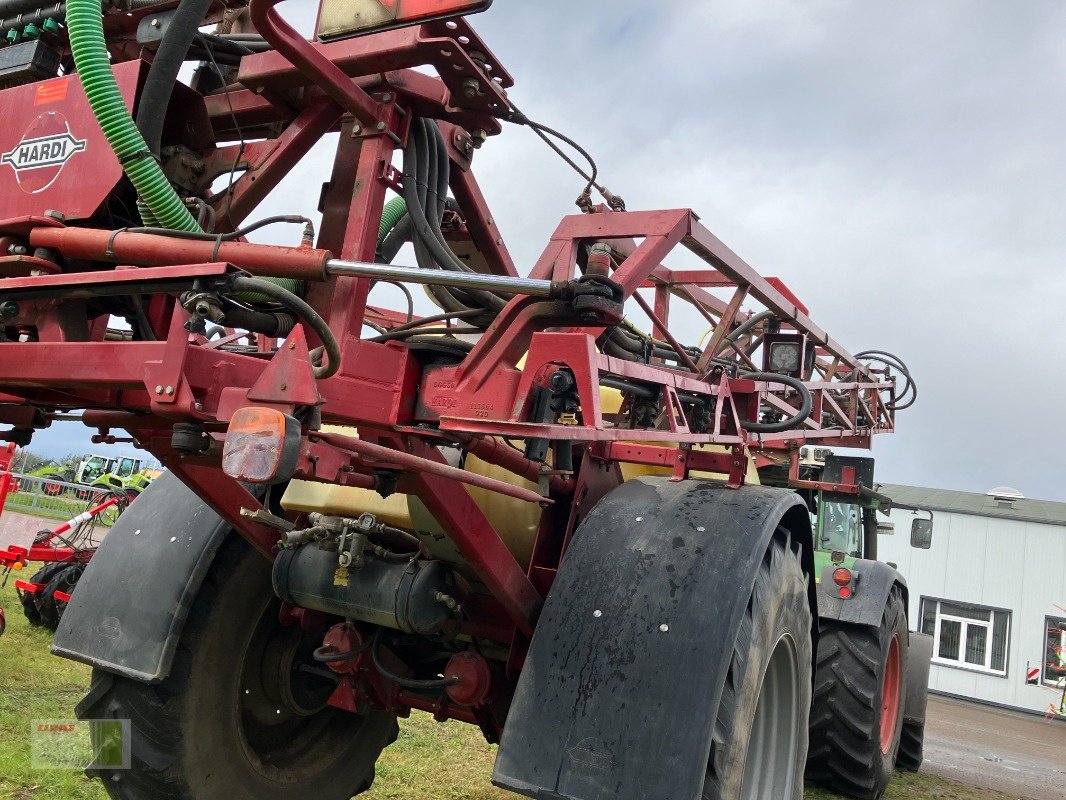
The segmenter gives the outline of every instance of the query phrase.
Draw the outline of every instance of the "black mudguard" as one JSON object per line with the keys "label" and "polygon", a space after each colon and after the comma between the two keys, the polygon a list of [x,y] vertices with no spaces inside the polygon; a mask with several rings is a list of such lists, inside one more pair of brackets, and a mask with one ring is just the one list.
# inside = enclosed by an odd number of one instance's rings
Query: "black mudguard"
{"label": "black mudguard", "polygon": [[192,604],[218,548],[231,528],[173,474],[167,472],[153,482],[117,521],[100,546],[81,579],[57,631],[52,648],[52,653],[133,679],[150,682],[164,679],[169,673],[173,655]]}
{"label": "black mudguard", "polygon": [[883,562],[858,558],[850,568],[855,577],[853,596],[846,599],[839,598],[831,576],[838,565],[828,565],[823,571],[819,585],[818,614],[820,618],[838,622],[877,627],[881,625],[884,610],[893,587],[898,586],[903,594],[904,607],[907,608],[909,594],[906,581],[894,568]]}
{"label": "black mudguard", "polygon": [[933,650],[933,636],[912,631],[909,635],[909,643],[906,662],[906,696],[904,714],[904,721],[913,724],[923,724],[926,718],[930,667]]}
{"label": "black mudguard", "polygon": [[580,526],[562,564],[539,621],[505,726],[492,780],[500,787],[544,800],[697,800],[702,792],[710,751],[713,725],[735,640],[754,582],[756,570],[778,525],[784,523],[804,546],[804,567],[811,580],[811,607],[815,603],[809,515],[798,494],[788,490],[754,486],[734,490],[706,481],[672,482],[666,477],[631,480],[609,493]]}

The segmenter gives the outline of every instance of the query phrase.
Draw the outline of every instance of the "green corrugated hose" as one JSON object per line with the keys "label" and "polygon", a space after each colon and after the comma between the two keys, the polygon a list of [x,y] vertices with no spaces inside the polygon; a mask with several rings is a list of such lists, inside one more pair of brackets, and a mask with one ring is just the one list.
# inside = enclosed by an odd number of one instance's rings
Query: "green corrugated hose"
{"label": "green corrugated hose", "polygon": [[67,0],[66,18],[71,49],[83,88],[95,117],[117,157],[151,215],[162,227],[186,231],[200,231],[196,221],[174,190],[147,146],[126,107],[113,73],[105,41],[99,0]]}
{"label": "green corrugated hose", "polygon": [[380,246],[391,231],[403,218],[407,213],[407,205],[405,200],[399,196],[391,200],[384,206],[381,223],[379,228],[378,245]]}

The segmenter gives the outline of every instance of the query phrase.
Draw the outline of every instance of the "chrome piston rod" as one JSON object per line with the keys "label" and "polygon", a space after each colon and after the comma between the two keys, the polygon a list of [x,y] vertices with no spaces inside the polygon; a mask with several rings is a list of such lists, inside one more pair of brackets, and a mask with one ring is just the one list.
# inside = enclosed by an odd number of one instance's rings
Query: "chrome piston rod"
{"label": "chrome piston rod", "polygon": [[550,297],[556,295],[564,285],[550,281],[440,270],[431,270],[409,267],[331,259],[326,264],[326,274],[333,276],[355,277],[441,286],[452,288],[482,290],[540,297]]}

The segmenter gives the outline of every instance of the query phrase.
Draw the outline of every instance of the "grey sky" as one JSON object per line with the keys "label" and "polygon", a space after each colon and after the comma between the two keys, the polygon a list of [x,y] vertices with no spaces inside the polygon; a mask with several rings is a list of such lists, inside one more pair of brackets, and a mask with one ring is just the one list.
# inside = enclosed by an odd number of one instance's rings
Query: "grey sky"
{"label": "grey sky", "polygon": [[[1063,136],[1066,126],[1066,6],[1059,2],[949,1],[876,4],[853,2],[576,2],[496,0],[492,10],[472,22],[517,80],[512,96],[527,114],[567,132],[595,153],[605,182],[635,209],[692,206],[710,229],[764,274],[780,276],[811,309],[812,317],[850,349],[887,348],[907,361],[920,384],[919,404],[899,417],[897,435],[878,439],[879,478],[886,481],[983,492],[995,485],[1012,484],[1031,497],[1066,500],[1058,463],[1064,442],[1058,403],[1066,388],[1066,357],[1057,323],[1066,288],[1061,266],[1066,249],[1061,194],[1066,181]],[[526,130],[511,129],[481,150],[475,166],[520,269],[529,269],[582,184]],[[313,208],[331,156],[322,147],[261,211],[303,213]],[[41,435],[38,449],[81,450],[81,433],[67,428]],[[280,7],[294,19],[313,14],[310,0],[294,0]],[[703,331],[695,324],[683,334],[692,341]]]}

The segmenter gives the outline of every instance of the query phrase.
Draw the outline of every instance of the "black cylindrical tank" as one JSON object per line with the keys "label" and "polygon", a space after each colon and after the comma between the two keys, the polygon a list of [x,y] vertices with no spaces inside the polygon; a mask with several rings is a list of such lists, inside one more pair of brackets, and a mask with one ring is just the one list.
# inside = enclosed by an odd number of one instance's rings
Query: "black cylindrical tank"
{"label": "black cylindrical tank", "polygon": [[338,553],[321,550],[316,545],[307,545],[294,550],[283,550],[276,559],[273,570],[273,589],[283,601],[298,606],[421,635],[439,634],[456,619],[455,614],[440,598],[455,596],[454,576],[443,562],[417,558],[405,563],[390,563],[368,553],[362,567],[338,571]]}

